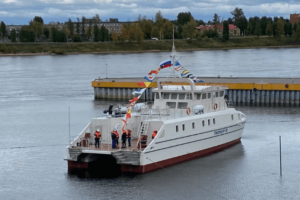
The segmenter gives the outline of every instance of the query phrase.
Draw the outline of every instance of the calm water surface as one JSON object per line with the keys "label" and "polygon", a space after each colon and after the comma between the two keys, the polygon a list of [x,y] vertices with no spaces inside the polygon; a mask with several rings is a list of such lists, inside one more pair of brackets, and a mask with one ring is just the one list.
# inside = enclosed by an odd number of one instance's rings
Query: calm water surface
{"label": "calm water surface", "polygon": [[[189,199],[300,199],[299,187],[300,183],[300,133],[299,128],[300,112],[299,108],[289,107],[259,107],[239,106],[235,107],[247,115],[247,123],[240,144],[215,154],[142,175],[124,175],[105,178],[92,174],[68,174],[65,158],[69,129],[68,108],[71,108],[71,135],[75,136],[84,128],[91,118],[102,115],[102,110],[108,106],[109,102],[94,101],[91,80],[99,76],[105,77],[105,63],[108,63],[108,77],[139,77],[144,75],[151,69],[155,69],[161,61],[166,60],[169,53],[143,53],[141,54],[92,55],[8,57],[0,57],[0,129],[0,199]],[[220,76],[300,77],[299,58],[300,49],[251,49],[244,50],[181,52],[181,63],[193,72],[201,76]],[[279,136],[282,136],[283,177],[279,173]],[[169,75],[167,70],[160,75]]]}

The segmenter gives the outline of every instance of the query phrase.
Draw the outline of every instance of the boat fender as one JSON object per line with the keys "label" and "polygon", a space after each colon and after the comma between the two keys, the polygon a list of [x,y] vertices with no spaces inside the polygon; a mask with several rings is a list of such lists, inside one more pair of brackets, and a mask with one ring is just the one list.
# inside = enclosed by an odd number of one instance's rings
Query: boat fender
{"label": "boat fender", "polygon": [[218,105],[216,104],[214,104],[214,109],[215,111],[218,107]]}
{"label": "boat fender", "polygon": [[290,86],[287,84],[286,83],[285,88],[288,88]]}
{"label": "boat fender", "polygon": [[186,114],[189,115],[190,115],[190,110],[189,106],[186,110]]}

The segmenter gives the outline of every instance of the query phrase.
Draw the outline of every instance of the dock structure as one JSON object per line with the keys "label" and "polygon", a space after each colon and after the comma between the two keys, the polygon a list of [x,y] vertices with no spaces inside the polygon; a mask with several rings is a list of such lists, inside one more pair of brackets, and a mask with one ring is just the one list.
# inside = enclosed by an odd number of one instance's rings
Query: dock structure
{"label": "dock structure", "polygon": [[[256,105],[263,104],[286,105],[300,106],[300,78],[255,78],[233,77],[208,77],[203,79],[204,83],[198,83],[195,85],[218,85],[227,86],[226,97],[234,104],[242,104]],[[92,86],[94,89],[94,100],[108,100],[127,101],[133,98],[132,92],[142,87],[137,84],[139,82],[145,82],[144,78],[107,78],[103,79],[99,78],[92,81]],[[154,97],[152,92],[152,88],[157,87],[156,80],[154,80],[141,98],[142,101],[153,101]]]}

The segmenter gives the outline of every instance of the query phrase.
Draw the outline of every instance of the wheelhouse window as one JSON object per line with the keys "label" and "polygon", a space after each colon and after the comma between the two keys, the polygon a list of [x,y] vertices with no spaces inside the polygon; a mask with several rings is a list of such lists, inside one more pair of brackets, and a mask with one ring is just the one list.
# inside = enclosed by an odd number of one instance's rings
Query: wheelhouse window
{"label": "wheelhouse window", "polygon": [[199,100],[201,99],[201,94],[196,94],[196,99]]}
{"label": "wheelhouse window", "polygon": [[176,132],[178,132],[178,125],[176,125]]}
{"label": "wheelhouse window", "polygon": [[164,93],[163,95],[163,99],[169,99],[170,95],[170,93]]}
{"label": "wheelhouse window", "polygon": [[206,93],[203,93],[202,95],[202,99],[206,99]]}
{"label": "wheelhouse window", "polygon": [[213,118],[213,124],[217,123],[216,122],[215,118]]}
{"label": "wheelhouse window", "polygon": [[203,119],[202,121],[202,125],[204,128],[205,124],[205,121]]}
{"label": "wheelhouse window", "polygon": [[185,128],[185,124],[182,124],[182,129],[184,132]]}
{"label": "wheelhouse window", "polygon": [[215,93],[215,97],[218,97],[218,94],[220,93],[216,92]]}
{"label": "wheelhouse window", "polygon": [[208,119],[208,125],[210,125],[210,119]]}
{"label": "wheelhouse window", "polygon": [[167,104],[166,102],[167,106],[169,106],[171,108],[176,108],[176,102],[167,102]]}
{"label": "wheelhouse window", "polygon": [[220,97],[223,97],[224,95],[224,91],[221,91],[220,93]]}
{"label": "wheelhouse window", "polygon": [[184,100],[185,98],[185,94],[179,94],[179,98],[180,100]]}
{"label": "wheelhouse window", "polygon": [[186,102],[178,102],[177,108],[180,109],[186,109],[188,105],[188,103]]}
{"label": "wheelhouse window", "polygon": [[171,99],[177,99],[177,94],[171,94]]}
{"label": "wheelhouse window", "polygon": [[208,93],[208,99],[212,98],[211,97],[211,93]]}
{"label": "wheelhouse window", "polygon": [[231,119],[234,120],[234,116],[232,115],[231,114]]}
{"label": "wheelhouse window", "polygon": [[192,127],[194,130],[195,126],[195,123],[193,121],[192,123]]}

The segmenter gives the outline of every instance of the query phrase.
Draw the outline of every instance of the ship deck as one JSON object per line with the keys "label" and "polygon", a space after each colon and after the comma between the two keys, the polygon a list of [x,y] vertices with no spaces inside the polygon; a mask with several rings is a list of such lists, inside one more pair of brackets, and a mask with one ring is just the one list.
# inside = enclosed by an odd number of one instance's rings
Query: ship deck
{"label": "ship deck", "polygon": [[132,139],[131,140],[131,147],[128,146],[128,140],[126,140],[126,147],[124,148],[122,148],[122,142],[123,141],[119,140],[119,145],[114,149],[112,148],[112,144],[106,144],[100,143],[99,148],[96,148],[94,144],[94,140],[92,140],[93,144],[90,144],[86,146],[72,146],[72,148],[77,148],[81,149],[85,151],[95,151],[100,153],[101,152],[105,152],[122,151],[138,151],[137,143],[138,139],[136,138]]}

